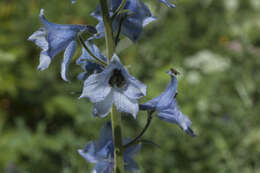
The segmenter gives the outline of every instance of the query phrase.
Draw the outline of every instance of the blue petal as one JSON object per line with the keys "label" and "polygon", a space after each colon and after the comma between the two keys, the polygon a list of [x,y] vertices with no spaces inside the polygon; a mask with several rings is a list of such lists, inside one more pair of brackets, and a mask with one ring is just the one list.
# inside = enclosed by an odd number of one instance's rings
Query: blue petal
{"label": "blue petal", "polygon": [[97,143],[97,147],[99,148],[103,148],[108,142],[113,140],[112,133],[112,127],[111,122],[107,122],[102,128],[100,133],[98,142]]}
{"label": "blue petal", "polygon": [[[106,73],[111,69],[107,69],[102,72],[103,73],[93,74],[91,75],[85,80],[84,85],[83,91],[80,97],[81,98],[85,97],[90,99],[92,101],[90,102],[96,103],[100,102],[106,99],[108,99],[107,96],[108,96],[111,90],[111,88],[109,84],[108,83],[110,73]],[[111,95],[110,97],[112,97]],[[110,100],[106,100],[108,101]],[[100,107],[99,105],[98,107]]]}
{"label": "blue petal", "polygon": [[170,74],[171,78],[171,80],[170,82],[163,93],[149,101],[145,103],[140,105],[140,109],[144,110],[151,109],[162,110],[166,108],[170,105],[171,105],[174,100],[174,98],[177,92],[177,80],[174,74]]}
{"label": "blue petal", "polygon": [[131,99],[126,96],[122,93],[118,92],[114,92],[114,97],[113,99],[116,107],[119,112],[124,112],[130,114],[132,114],[135,119],[139,110],[139,106],[137,100],[135,99]]}
{"label": "blue petal", "polygon": [[67,77],[68,69],[69,65],[74,54],[76,49],[76,41],[75,40],[71,41],[71,42],[66,49],[64,53],[64,57],[61,67],[61,75],[63,80],[65,81],[69,81]]}
{"label": "blue petal", "polygon": [[99,102],[94,103],[93,106],[93,115],[96,116],[102,117],[102,118],[106,116],[110,111],[112,107],[113,103],[113,92],[110,92],[107,97],[103,100]]}
{"label": "blue petal", "polygon": [[71,0],[71,2],[73,5],[76,1],[77,0]]}
{"label": "blue petal", "polygon": [[125,150],[125,151],[124,155],[128,157],[131,157],[137,154],[138,151],[139,153],[139,149],[140,150],[142,145],[141,144],[138,144],[131,146]]}
{"label": "blue petal", "polygon": [[[86,48],[82,48],[82,52],[81,56],[77,59],[76,64],[80,65],[81,67],[86,73],[82,74],[85,75],[94,73],[98,73],[102,71],[103,71],[104,67],[94,62],[94,58],[84,49]],[[96,45],[90,42],[91,41],[86,41],[85,43],[86,45],[93,54],[100,59],[106,62],[107,61],[106,57],[102,54],[101,53]],[[84,76],[81,77],[84,78]]]}
{"label": "blue petal", "polygon": [[169,2],[169,0],[158,0],[161,2],[167,5],[168,7],[175,8],[175,5]]}
{"label": "blue petal", "polygon": [[98,162],[94,168],[91,173],[112,173],[113,169],[113,163],[109,163],[109,162],[104,161],[102,162]]}
{"label": "blue petal", "polygon": [[176,100],[174,100],[174,101],[170,106],[169,108],[160,111],[157,116],[162,120],[168,122],[176,124],[183,130],[187,133],[192,136],[196,136],[195,135],[191,129],[190,127],[192,123],[187,116],[183,115],[180,111],[177,105]]}
{"label": "blue petal", "polygon": [[93,163],[97,163],[98,161],[98,157],[97,159],[95,152],[96,154],[95,143],[91,141],[92,142],[90,142],[86,145],[84,149],[79,149],[78,152],[81,156],[85,158],[88,162]]}
{"label": "blue petal", "polygon": [[124,163],[125,161],[124,165],[124,169],[130,172],[135,172],[139,173],[140,171],[140,169],[138,165],[132,158],[128,157],[124,158]]}

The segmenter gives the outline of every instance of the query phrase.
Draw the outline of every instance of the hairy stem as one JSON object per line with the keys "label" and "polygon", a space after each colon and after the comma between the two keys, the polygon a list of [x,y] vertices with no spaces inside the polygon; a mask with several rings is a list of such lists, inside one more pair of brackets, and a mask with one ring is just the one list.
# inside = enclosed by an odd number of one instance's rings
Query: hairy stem
{"label": "hairy stem", "polygon": [[[114,173],[123,173],[124,171],[124,163],[122,139],[121,124],[121,118],[114,105],[113,104],[112,109],[110,115],[111,115],[111,119],[113,135],[114,151]],[[109,15],[107,0],[100,0],[101,7],[103,20],[105,28],[105,33],[106,47],[107,51],[108,63],[109,63],[115,51],[115,44],[113,39],[112,20]]]}
{"label": "hairy stem", "polygon": [[141,132],[140,132],[138,136],[137,136],[131,141],[122,147],[124,147],[124,149],[125,149],[129,147],[138,143],[140,138],[142,137],[148,128],[152,120],[152,115],[154,111],[150,111],[146,114],[148,114],[147,117],[147,121],[145,126]]}

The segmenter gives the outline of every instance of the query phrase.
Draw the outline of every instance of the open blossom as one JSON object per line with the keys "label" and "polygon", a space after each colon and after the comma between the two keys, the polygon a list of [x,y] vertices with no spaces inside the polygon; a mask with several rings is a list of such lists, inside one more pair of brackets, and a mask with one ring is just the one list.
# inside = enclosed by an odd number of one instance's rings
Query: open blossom
{"label": "open blossom", "polygon": [[[120,22],[122,20],[121,32],[130,39],[134,42],[139,38],[142,32],[144,26],[157,19],[152,14],[147,6],[140,0],[126,0],[126,3],[124,7],[124,10],[129,10],[129,12],[126,12],[122,14],[120,14],[114,19],[112,25],[114,33],[115,32],[117,32],[119,28]],[[96,27],[98,33],[96,38],[99,38],[104,37],[105,32],[104,29],[104,25],[102,17],[101,10],[100,6],[98,6],[94,12],[91,15],[100,21]],[[110,0],[108,1],[110,14],[112,17],[116,10],[119,6],[121,2],[121,0]]]}
{"label": "open blossom", "polygon": [[190,127],[192,123],[191,122],[188,117],[183,114],[179,109],[177,105],[176,99],[177,91],[177,80],[173,72],[169,70],[168,74],[169,72],[171,79],[170,83],[162,94],[145,103],[140,105],[140,109],[143,110],[153,110],[157,112],[157,115],[161,120],[176,124],[183,130],[188,134],[192,136],[196,136],[195,135],[193,131]]}
{"label": "open blossom", "polygon": [[[105,67],[102,65],[96,63],[94,59],[85,49],[86,48],[82,48],[82,52],[81,56],[77,59],[76,64],[81,66],[81,67],[83,70],[83,72],[78,75],[78,79],[80,80],[84,80],[87,76],[94,73],[98,73],[103,71]],[[107,62],[107,58],[101,53],[99,49],[95,44],[91,43],[91,41],[86,41],[85,44],[92,53],[98,58],[104,61],[105,62]]]}
{"label": "open blossom", "polygon": [[75,52],[76,46],[76,37],[79,32],[89,31],[90,32],[94,33],[96,32],[95,28],[91,27],[92,26],[74,25],[67,25],[55,24],[50,22],[45,18],[43,9],[42,8],[39,16],[44,26],[32,34],[28,39],[28,40],[32,41],[43,50],[41,51],[40,56],[40,63],[38,67],[39,70],[45,70],[50,64],[53,58],[58,54],[64,50],[65,50],[64,55],[63,61],[61,65],[61,76],[63,80],[68,81],[67,75],[68,69],[68,67],[73,56]]}
{"label": "open blossom", "polygon": [[[78,151],[81,156],[85,158],[88,162],[96,164],[92,171],[92,173],[112,173],[112,172],[114,165],[114,148],[113,144],[112,131],[111,124],[110,122],[105,124],[101,131],[100,136],[98,141],[91,141],[86,145],[84,149],[79,149]],[[132,158],[140,149],[141,148],[141,144],[137,144],[128,148],[124,151],[124,164],[125,170],[132,172],[135,171],[139,171],[139,167],[138,165]]]}
{"label": "open blossom", "polygon": [[139,110],[138,102],[137,100],[146,95],[146,86],[128,73],[128,72],[121,63],[117,55],[114,54],[109,65],[100,73],[92,74],[85,80],[82,94],[80,98],[84,97],[89,98],[92,103],[93,101],[93,112],[94,116],[105,117],[109,112],[114,103],[118,111],[127,113],[132,114],[135,118]]}

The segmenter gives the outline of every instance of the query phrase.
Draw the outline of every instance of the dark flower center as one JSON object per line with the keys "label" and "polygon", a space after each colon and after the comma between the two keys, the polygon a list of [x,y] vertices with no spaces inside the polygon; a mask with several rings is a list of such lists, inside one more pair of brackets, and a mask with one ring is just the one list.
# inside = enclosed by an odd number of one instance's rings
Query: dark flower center
{"label": "dark flower center", "polygon": [[122,71],[118,69],[114,69],[113,72],[112,76],[110,77],[109,82],[110,86],[113,87],[115,86],[119,88],[123,88],[126,84],[126,81],[124,77],[121,72]]}

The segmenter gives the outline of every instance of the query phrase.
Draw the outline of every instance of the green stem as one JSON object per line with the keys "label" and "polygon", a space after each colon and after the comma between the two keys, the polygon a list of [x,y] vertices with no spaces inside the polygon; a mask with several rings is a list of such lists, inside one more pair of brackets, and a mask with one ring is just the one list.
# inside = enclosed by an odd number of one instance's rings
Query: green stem
{"label": "green stem", "polygon": [[95,62],[101,65],[106,66],[107,66],[107,63],[104,61],[95,56],[89,49],[86,45],[82,37],[79,35],[78,37],[80,42],[85,49],[90,55],[91,56],[97,61]]}
{"label": "green stem", "polygon": [[112,22],[111,18],[110,20],[108,5],[107,4],[107,0],[100,0],[101,7],[103,20],[105,29],[105,36],[107,52],[108,62],[109,63],[111,58],[113,55],[115,51],[115,47],[113,39]]}
{"label": "green stem", "polygon": [[[111,119],[113,135],[114,151],[114,173],[124,173],[124,167],[123,148],[122,140],[121,123],[121,118],[116,109],[114,105],[112,106],[111,115]],[[105,34],[106,46],[107,51],[108,63],[109,63],[115,51],[115,44],[113,38],[112,21],[109,15],[107,0],[100,0],[100,2],[102,14],[105,30]]]}
{"label": "green stem", "polygon": [[122,147],[125,149],[129,147],[138,143],[140,138],[142,137],[148,128],[152,120],[152,115],[154,111],[150,111],[146,114],[148,114],[147,119],[147,121],[145,126],[141,132],[140,132],[138,136],[137,136],[131,141]]}
{"label": "green stem", "polygon": [[121,126],[121,117],[119,113],[117,111],[114,105],[113,105],[111,113],[111,118],[113,133],[114,151],[114,173],[122,173],[124,172],[124,168],[123,151],[122,137]]}
{"label": "green stem", "polygon": [[112,17],[112,20],[114,20],[114,19],[124,7],[126,3],[126,0],[122,0],[119,6],[114,13]]}

